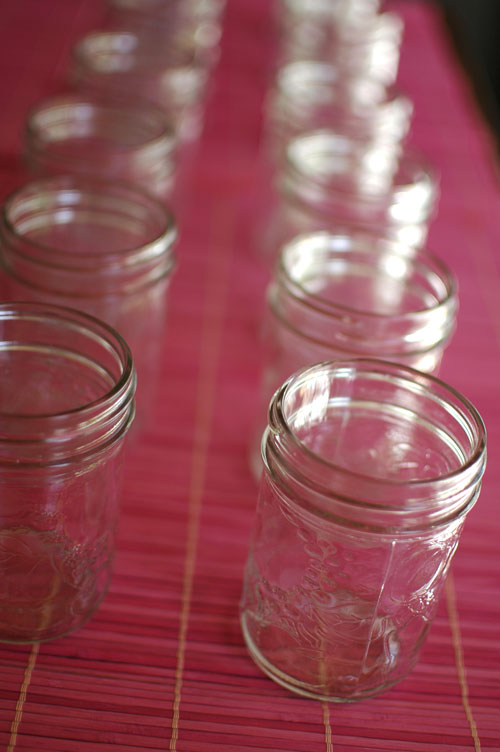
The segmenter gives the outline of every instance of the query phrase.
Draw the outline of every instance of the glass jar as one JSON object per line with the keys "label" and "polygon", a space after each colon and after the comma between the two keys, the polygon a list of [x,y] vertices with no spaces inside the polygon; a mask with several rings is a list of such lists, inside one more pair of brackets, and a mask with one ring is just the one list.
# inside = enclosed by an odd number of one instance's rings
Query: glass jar
{"label": "glass jar", "polygon": [[289,141],[298,135],[323,129],[329,129],[337,135],[362,143],[393,145],[396,158],[399,154],[398,148],[409,131],[413,109],[411,101],[401,93],[374,80],[363,77],[345,76],[336,64],[311,61],[300,61],[285,65],[278,70],[265,107],[265,131],[266,151],[275,161],[283,156]]}
{"label": "glass jar", "polygon": [[288,240],[299,234],[322,230],[334,230],[339,227],[350,227],[355,231],[362,231],[392,239],[404,245],[418,247],[424,244],[430,219],[437,202],[438,189],[435,175],[420,157],[405,149],[395,162],[394,146],[375,142],[363,142],[328,129],[298,135],[289,142],[276,176],[277,200],[260,241],[259,254],[275,259],[279,248]]}
{"label": "glass jar", "polygon": [[140,185],[163,200],[169,199],[173,191],[176,173],[176,136],[166,120],[164,113],[153,105],[140,101],[119,101],[109,97],[107,101],[84,94],[70,93],[45,99],[28,114],[24,136],[24,148],[25,160],[30,171],[36,175],[61,175],[71,174],[87,177],[122,180]]}
{"label": "glass jar", "polygon": [[18,643],[41,641],[61,636],[85,624],[105,595],[110,581],[114,551],[114,537],[118,514],[120,469],[124,439],[133,418],[135,375],[129,348],[119,335],[103,323],[71,309],[28,303],[1,303],[0,308],[1,337],[0,374],[0,641]]}
{"label": "glass jar", "polygon": [[375,358],[396,362],[430,373],[437,373],[445,349],[455,329],[458,306],[457,288],[452,273],[438,258],[429,253],[404,247],[380,238],[337,231],[336,235],[322,232],[299,236],[284,246],[267,292],[267,303],[263,324],[263,355],[256,428],[252,444],[251,466],[257,479],[261,473],[260,444],[267,407],[274,391],[297,369],[324,360],[348,360],[354,358]]}
{"label": "glass jar", "polygon": [[167,294],[175,264],[174,247],[177,235],[174,219],[157,200],[137,187],[111,181],[93,181],[82,178],[61,176],[31,182],[10,195],[5,201],[0,221],[0,258],[3,271],[3,297],[7,300],[22,300],[52,303],[76,308],[99,318],[119,331],[131,348],[139,377],[137,400],[137,429],[144,426],[153,409],[159,364],[164,344]]}
{"label": "glass jar", "polygon": [[376,80],[386,85],[392,85],[397,77],[403,31],[403,22],[397,14],[388,12],[381,14],[369,14],[357,17],[354,21],[340,22],[331,18],[309,16],[296,23],[289,25],[282,37],[281,46],[281,58],[282,62],[302,61],[320,61],[334,63],[344,75],[355,75]]}
{"label": "glass jar", "polygon": [[203,62],[210,67],[219,59],[217,49],[221,34],[221,19],[226,0],[154,0],[109,0],[106,27],[122,30],[128,30],[148,35],[156,42],[170,45],[181,41],[193,45]]}
{"label": "glass jar", "polygon": [[379,11],[380,0],[279,0],[276,4],[278,20],[285,29],[303,24],[312,19],[319,24],[325,24],[332,23],[344,25],[355,25],[373,17]]}
{"label": "glass jar", "polygon": [[80,89],[104,98],[118,94],[124,97],[129,96],[131,92],[137,92],[161,108],[176,132],[180,144],[194,140],[200,135],[203,119],[203,99],[208,77],[205,66],[198,60],[193,48],[155,42],[149,34],[129,31],[96,31],[85,35],[73,48],[70,75],[72,83]]}
{"label": "glass jar", "polygon": [[461,395],[437,379],[389,362],[360,360],[317,364],[294,375],[274,394],[269,411],[269,424],[261,443],[265,469],[261,483],[253,539],[245,573],[241,613],[242,628],[249,652],[259,667],[275,681],[298,694],[329,701],[352,701],[382,692],[411,671],[434,616],[438,599],[466,517],[478,497],[486,459],[485,428],[475,408]]}

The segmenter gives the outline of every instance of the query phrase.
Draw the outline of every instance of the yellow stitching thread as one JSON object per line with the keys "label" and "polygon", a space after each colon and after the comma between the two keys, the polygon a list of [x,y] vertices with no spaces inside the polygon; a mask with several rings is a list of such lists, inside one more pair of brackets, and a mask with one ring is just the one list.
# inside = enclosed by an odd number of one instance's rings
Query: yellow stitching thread
{"label": "yellow stitching thread", "polygon": [[11,726],[9,743],[7,748],[7,752],[13,752],[16,746],[18,729],[22,719],[24,705],[26,698],[33,670],[35,666],[40,644],[41,643],[35,643],[32,647],[24,675],[23,681],[18,699],[16,704],[15,715]]}
{"label": "yellow stitching thread", "polygon": [[322,703],[323,716],[323,720],[325,731],[326,752],[333,752],[332,737],[332,732],[331,728],[330,719],[329,707],[328,703],[323,701]]}
{"label": "yellow stitching thread", "polygon": [[[207,461],[207,453],[210,437],[216,385],[216,377],[227,286],[227,258],[231,245],[226,237],[219,237],[217,247],[225,249],[210,267],[207,283],[201,338],[200,369],[198,382],[197,405],[193,446],[191,481],[189,491],[188,524],[180,622],[179,630],[171,729],[170,752],[175,752],[179,731],[180,706],[188,624],[196,558],[202,500]],[[228,232],[227,219],[228,214],[217,214],[214,218],[219,234]]]}
{"label": "yellow stitching thread", "polygon": [[459,683],[461,691],[461,699],[465,714],[470,727],[471,733],[474,743],[475,752],[481,752],[481,745],[477,731],[477,727],[474,719],[468,697],[469,694],[461,640],[461,635],[459,623],[454,582],[452,574],[450,573],[445,585],[446,600],[456,664]]}

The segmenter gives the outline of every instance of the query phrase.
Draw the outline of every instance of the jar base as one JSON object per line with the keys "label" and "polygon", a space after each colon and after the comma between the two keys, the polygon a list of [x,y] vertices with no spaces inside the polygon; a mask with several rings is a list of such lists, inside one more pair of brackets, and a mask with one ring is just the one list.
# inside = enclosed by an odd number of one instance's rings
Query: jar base
{"label": "jar base", "polygon": [[252,638],[246,623],[245,613],[241,613],[241,627],[247,648],[253,661],[268,677],[281,686],[295,694],[312,699],[334,703],[350,703],[369,698],[383,693],[400,681],[409,671],[393,680],[384,682],[374,687],[370,687],[365,690],[353,690],[352,694],[347,695],[335,694],[322,691],[319,686],[300,681],[282,671],[271,663],[258,648]]}

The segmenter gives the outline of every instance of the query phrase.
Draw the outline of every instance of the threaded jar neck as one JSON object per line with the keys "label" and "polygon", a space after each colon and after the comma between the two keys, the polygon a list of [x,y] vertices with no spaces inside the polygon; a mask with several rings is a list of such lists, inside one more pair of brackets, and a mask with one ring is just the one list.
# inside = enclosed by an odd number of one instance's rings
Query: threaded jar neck
{"label": "threaded jar neck", "polygon": [[10,195],[3,206],[0,222],[1,263],[8,275],[35,289],[58,296],[92,299],[128,295],[141,291],[172,273],[175,265],[174,249],[177,233],[173,217],[160,202],[137,187],[118,182],[93,180],[71,176],[49,178],[33,181]]}
{"label": "threaded jar neck", "polygon": [[[334,234],[319,232],[300,236],[283,246],[268,293],[269,306],[276,319],[299,337],[347,357],[373,357],[391,360],[422,356],[421,370],[432,370],[433,351],[444,346],[454,331],[458,304],[456,285],[451,272],[438,258],[427,252],[410,249],[380,238],[338,231]],[[429,363],[423,368],[427,352]]]}
{"label": "threaded jar neck", "polygon": [[72,93],[45,99],[28,114],[24,136],[24,154],[29,168],[36,174],[47,175],[74,174],[90,177],[122,179],[145,186],[154,193],[161,195],[170,190],[176,167],[177,138],[172,127],[161,110],[148,102],[111,96],[105,100],[96,95]]}
{"label": "threaded jar neck", "polygon": [[437,199],[437,186],[435,177],[419,157],[405,150],[396,161],[394,147],[376,143],[362,143],[327,130],[320,130],[292,138],[286,150],[286,159],[278,178],[278,187],[285,202],[303,212],[313,215],[327,226],[335,221],[380,232],[384,228],[388,233],[394,228],[422,224],[428,220]]}
{"label": "threaded jar neck", "polygon": [[267,477],[288,503],[325,522],[330,519],[345,525],[381,533],[424,531],[447,523],[468,511],[477,498],[486,461],[486,442],[484,425],[478,413],[468,400],[438,379],[395,364],[366,360],[327,362],[304,369],[291,376],[274,396],[269,409],[269,425],[264,435],[262,448]]}
{"label": "threaded jar neck", "polygon": [[95,461],[122,438],[130,426],[134,415],[135,371],[128,346],[118,333],[98,320],[72,309],[33,303],[0,304],[1,341],[0,358],[0,377],[2,384],[0,392],[0,465],[6,471],[10,468],[14,473],[21,467],[67,466],[77,462]]}

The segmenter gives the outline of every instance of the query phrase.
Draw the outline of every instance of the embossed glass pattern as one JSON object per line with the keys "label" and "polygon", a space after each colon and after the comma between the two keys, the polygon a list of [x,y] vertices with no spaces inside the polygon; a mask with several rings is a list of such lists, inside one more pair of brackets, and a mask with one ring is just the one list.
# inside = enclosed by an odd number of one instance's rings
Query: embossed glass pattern
{"label": "embossed glass pattern", "polygon": [[90,617],[106,593],[111,574],[120,489],[120,470],[123,441],[134,415],[135,374],[129,349],[120,336],[101,322],[71,309],[27,303],[0,304],[0,641],[23,643],[51,639],[78,628]]}
{"label": "embossed glass pattern", "polygon": [[440,593],[467,514],[477,500],[486,458],[484,426],[476,410],[465,398],[435,378],[401,366],[380,361],[325,362],[296,373],[275,393],[269,409],[269,425],[261,442],[265,468],[260,489],[256,521],[245,575],[241,611],[242,627],[249,651],[260,668],[278,683],[299,694],[332,701],[351,701],[384,691],[412,670],[433,618]]}

